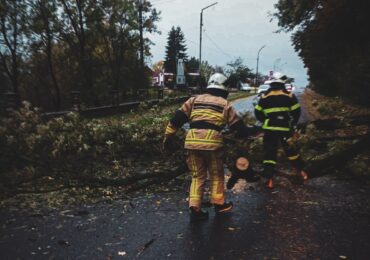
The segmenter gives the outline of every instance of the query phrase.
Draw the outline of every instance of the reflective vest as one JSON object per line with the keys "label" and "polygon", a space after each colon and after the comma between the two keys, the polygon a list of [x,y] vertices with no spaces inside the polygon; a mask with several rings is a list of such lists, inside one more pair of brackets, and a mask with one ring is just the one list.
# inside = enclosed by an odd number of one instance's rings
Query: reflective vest
{"label": "reflective vest", "polygon": [[296,97],[293,93],[291,93],[284,89],[271,89],[263,95],[262,95],[258,103],[255,107],[255,115],[257,119],[263,123],[262,128],[269,131],[280,131],[287,132],[291,130],[293,125],[297,123],[299,119],[301,111],[300,106]]}

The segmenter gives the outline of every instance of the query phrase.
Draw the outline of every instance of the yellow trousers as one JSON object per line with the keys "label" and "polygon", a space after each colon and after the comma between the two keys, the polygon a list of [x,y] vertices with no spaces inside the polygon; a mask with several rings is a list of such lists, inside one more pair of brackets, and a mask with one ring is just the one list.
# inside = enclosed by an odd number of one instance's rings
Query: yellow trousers
{"label": "yellow trousers", "polygon": [[201,207],[202,198],[204,190],[204,186],[207,178],[207,172],[209,173],[210,179],[211,203],[216,204],[224,204],[225,199],[224,192],[224,174],[223,161],[222,157],[223,155],[223,151],[219,149],[214,151],[192,150],[188,150],[187,164],[192,173],[192,181],[190,191],[189,207]]}

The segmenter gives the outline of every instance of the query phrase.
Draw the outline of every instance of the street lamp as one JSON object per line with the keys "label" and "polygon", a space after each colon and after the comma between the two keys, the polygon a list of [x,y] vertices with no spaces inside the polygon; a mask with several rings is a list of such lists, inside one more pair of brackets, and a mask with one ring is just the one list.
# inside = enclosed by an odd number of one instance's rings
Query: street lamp
{"label": "street lamp", "polygon": [[199,56],[199,76],[201,71],[202,55],[202,34],[203,18],[203,11],[217,4],[219,2],[216,2],[212,4],[201,9],[200,18],[200,39]]}
{"label": "street lamp", "polygon": [[259,50],[257,56],[257,60],[256,73],[255,82],[255,86],[257,86],[258,76],[258,72],[259,60],[259,56],[262,49],[266,47],[266,45],[263,45]]}

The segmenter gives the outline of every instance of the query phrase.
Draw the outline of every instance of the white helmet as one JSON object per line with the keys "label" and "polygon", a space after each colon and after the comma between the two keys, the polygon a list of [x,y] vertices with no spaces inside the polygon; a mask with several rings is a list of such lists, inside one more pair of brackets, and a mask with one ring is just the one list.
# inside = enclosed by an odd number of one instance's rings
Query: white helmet
{"label": "white helmet", "polygon": [[271,80],[269,80],[269,84],[276,83],[280,83],[285,84],[287,79],[288,79],[286,75],[279,72],[274,72],[272,76]]}
{"label": "white helmet", "polygon": [[209,79],[207,89],[210,88],[220,89],[223,90],[227,90],[225,86],[223,84],[226,82],[227,78],[226,76],[220,73],[216,73],[212,75],[211,76]]}

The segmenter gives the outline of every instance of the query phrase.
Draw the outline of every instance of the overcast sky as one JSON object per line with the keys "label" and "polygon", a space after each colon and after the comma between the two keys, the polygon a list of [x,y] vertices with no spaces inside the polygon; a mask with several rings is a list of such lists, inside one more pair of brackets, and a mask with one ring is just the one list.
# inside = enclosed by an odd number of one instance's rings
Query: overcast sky
{"label": "overcast sky", "polygon": [[157,23],[162,35],[149,35],[150,39],[156,44],[151,48],[153,56],[151,60],[152,63],[164,59],[168,33],[172,26],[180,26],[185,36],[189,56],[199,57],[199,40],[200,10],[205,7],[217,1],[218,5],[204,10],[204,26],[202,54],[202,60],[207,60],[210,64],[224,66],[230,61],[239,56],[243,58],[246,65],[255,71],[257,52],[261,46],[267,45],[260,53],[259,72],[266,74],[275,67],[277,69],[296,79],[296,84],[304,87],[307,83],[306,69],[291,45],[290,34],[284,33],[275,33],[278,29],[276,21],[270,22],[269,12],[273,12],[273,6],[278,0],[165,0],[152,0],[154,7],[161,11],[161,21]]}

